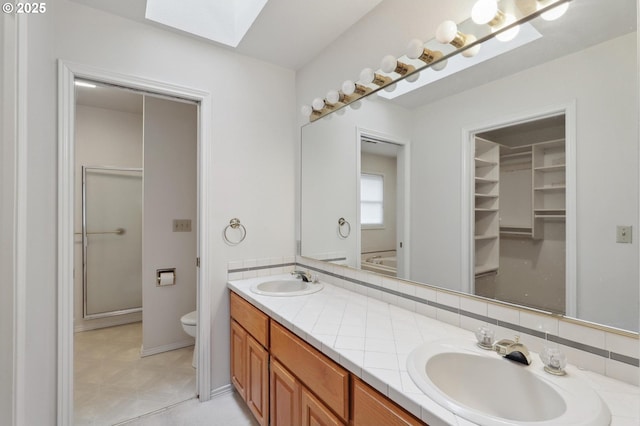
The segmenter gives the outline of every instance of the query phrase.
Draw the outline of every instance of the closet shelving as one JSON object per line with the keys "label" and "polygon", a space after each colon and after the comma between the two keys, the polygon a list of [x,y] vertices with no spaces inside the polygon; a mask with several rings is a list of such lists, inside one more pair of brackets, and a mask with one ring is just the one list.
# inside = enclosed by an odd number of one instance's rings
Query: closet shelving
{"label": "closet shelving", "polygon": [[564,139],[552,140],[519,147],[507,147],[476,136],[475,145],[475,183],[474,212],[475,272],[476,276],[498,271],[500,237],[544,239],[544,223],[553,222],[564,222],[566,218],[566,155]]}
{"label": "closet shelving", "polygon": [[475,195],[474,199],[475,229],[475,274],[480,275],[498,270],[499,262],[499,146],[492,142],[476,137],[475,146]]}
{"label": "closet shelving", "polygon": [[533,146],[532,166],[533,164],[533,207],[534,225],[533,238],[538,239],[543,238],[545,223],[549,221],[564,221],[566,217],[566,152],[564,138],[551,141],[540,143]]}

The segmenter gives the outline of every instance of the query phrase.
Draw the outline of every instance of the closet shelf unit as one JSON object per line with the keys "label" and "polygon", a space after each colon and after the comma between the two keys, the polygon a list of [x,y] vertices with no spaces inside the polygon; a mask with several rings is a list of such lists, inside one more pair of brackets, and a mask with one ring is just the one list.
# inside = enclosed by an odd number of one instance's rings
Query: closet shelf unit
{"label": "closet shelf unit", "polygon": [[533,145],[532,165],[533,179],[533,216],[534,220],[533,239],[540,239],[544,237],[544,224],[549,221],[566,221],[566,152],[564,139],[558,139]]}
{"label": "closet shelf unit", "polygon": [[474,209],[474,232],[475,248],[474,252],[475,276],[497,271],[499,266],[499,145],[476,136],[474,157],[475,161],[475,172],[474,176],[475,184]]}

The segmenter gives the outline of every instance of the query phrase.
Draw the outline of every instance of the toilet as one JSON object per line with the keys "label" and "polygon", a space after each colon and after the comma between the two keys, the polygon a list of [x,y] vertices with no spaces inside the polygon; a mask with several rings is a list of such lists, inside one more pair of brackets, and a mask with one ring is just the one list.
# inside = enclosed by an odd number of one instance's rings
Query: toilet
{"label": "toilet", "polygon": [[192,311],[182,316],[180,321],[182,325],[183,330],[189,335],[195,338],[195,344],[192,361],[192,367],[196,369],[197,363],[197,359],[198,343],[196,335],[197,323],[197,311]]}

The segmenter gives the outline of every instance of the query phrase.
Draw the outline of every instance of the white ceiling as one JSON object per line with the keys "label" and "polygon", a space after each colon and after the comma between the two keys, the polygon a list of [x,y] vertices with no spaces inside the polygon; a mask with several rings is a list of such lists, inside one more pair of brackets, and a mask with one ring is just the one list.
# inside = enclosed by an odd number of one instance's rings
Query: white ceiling
{"label": "white ceiling", "polygon": [[[290,69],[296,70],[305,65],[356,22],[379,4],[383,0],[324,0],[320,1],[304,0],[268,0],[260,13],[245,35],[233,51],[259,59]],[[146,0],[72,0],[72,1],[130,19],[192,36],[226,48],[231,48],[224,44],[216,42],[145,19]]]}
{"label": "white ceiling", "polygon": [[78,86],[75,87],[76,104],[81,105],[113,110],[123,112],[138,114],[142,114],[143,110],[143,94],[125,89],[97,84],[95,88],[91,88]]}

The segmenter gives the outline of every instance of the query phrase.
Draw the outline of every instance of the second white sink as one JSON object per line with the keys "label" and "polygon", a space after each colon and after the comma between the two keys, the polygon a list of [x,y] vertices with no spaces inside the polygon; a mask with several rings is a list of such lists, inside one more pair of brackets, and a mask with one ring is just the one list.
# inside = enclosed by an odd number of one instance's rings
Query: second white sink
{"label": "second white sink", "polygon": [[258,283],[251,286],[251,291],[257,294],[271,296],[297,296],[311,294],[322,290],[324,286],[322,283],[312,283],[294,279],[281,279]]}
{"label": "second white sink", "polygon": [[407,369],[411,378],[424,393],[436,402],[461,417],[480,425],[491,426],[518,425],[525,424],[533,426],[562,425],[603,426],[609,424],[611,416],[608,407],[588,384],[573,374],[560,377],[543,372],[541,363],[536,360],[528,367],[503,358],[493,352],[477,349],[473,342],[462,341],[442,341],[425,344],[415,349],[408,357]]}

